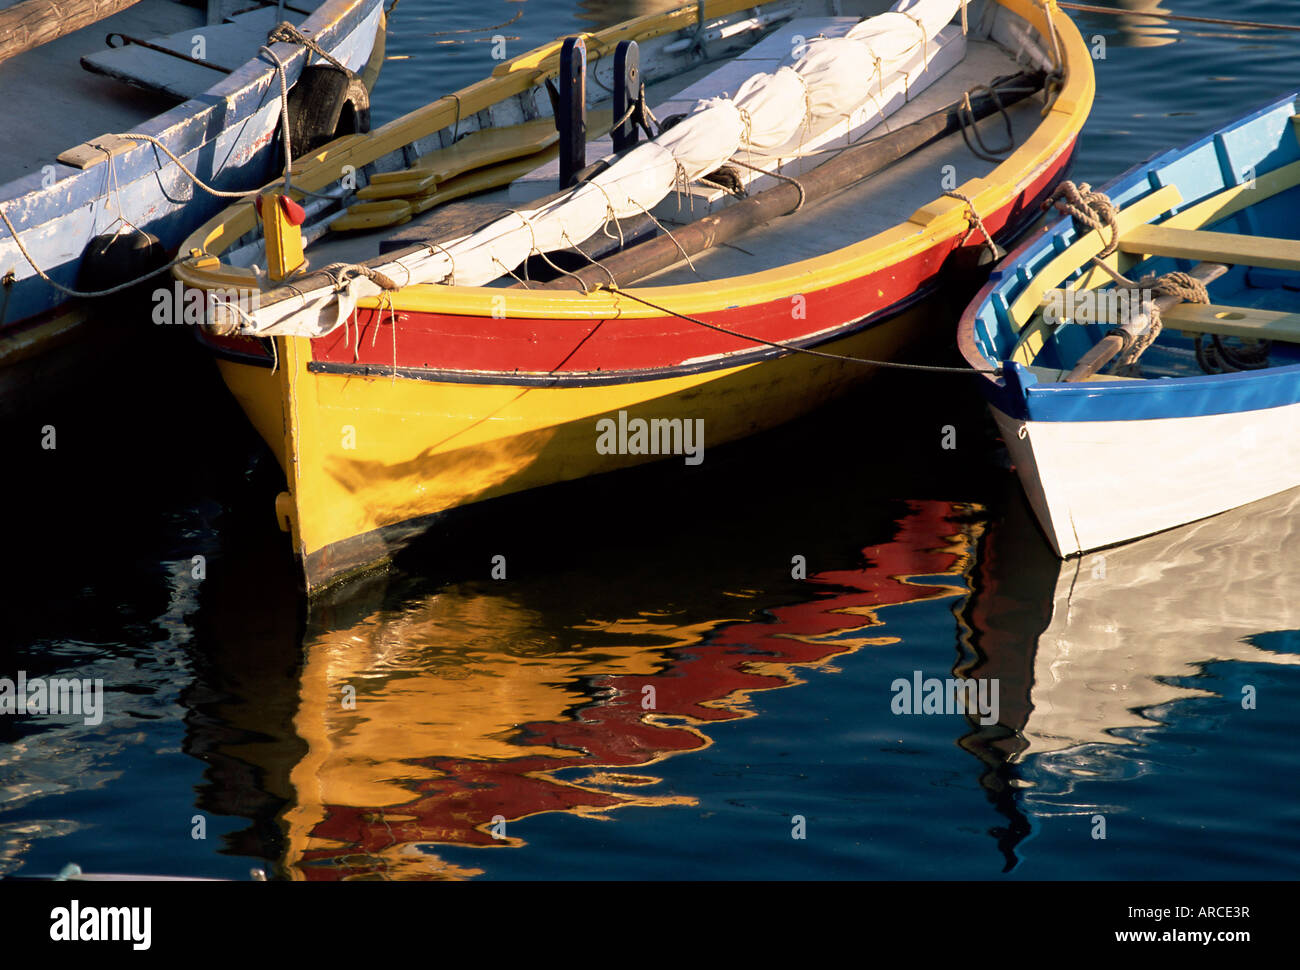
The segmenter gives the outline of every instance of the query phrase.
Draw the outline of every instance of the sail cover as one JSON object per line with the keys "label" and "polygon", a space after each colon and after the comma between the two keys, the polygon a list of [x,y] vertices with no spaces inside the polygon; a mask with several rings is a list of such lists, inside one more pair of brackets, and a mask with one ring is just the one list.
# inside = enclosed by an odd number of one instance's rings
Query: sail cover
{"label": "sail cover", "polygon": [[[788,143],[803,127],[847,115],[863,105],[954,18],[963,0],[898,0],[889,12],[861,21],[845,37],[812,39],[795,65],[749,77],[732,96],[702,100],[678,123],[622,155],[607,168],[560,198],[540,206],[515,210],[471,234],[454,239],[413,260],[401,259],[401,282],[481,286],[503,276],[532,255],[573,247],[605,228],[610,221],[647,213],[677,187],[714,171],[742,150],[766,151]],[[337,308],[332,310],[334,291],[260,309],[242,318],[241,333],[321,336],[347,320],[358,297],[378,292],[373,283],[360,276],[339,287]]]}

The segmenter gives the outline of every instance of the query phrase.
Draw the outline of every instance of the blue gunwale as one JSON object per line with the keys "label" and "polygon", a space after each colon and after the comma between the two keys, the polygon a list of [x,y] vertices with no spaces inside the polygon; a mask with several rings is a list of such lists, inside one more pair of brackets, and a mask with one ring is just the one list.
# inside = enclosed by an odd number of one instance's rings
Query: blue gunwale
{"label": "blue gunwale", "polygon": [[[1071,383],[1042,381],[1023,365],[1007,360],[1017,338],[1005,313],[1036,272],[1079,237],[1071,217],[1063,217],[1029,240],[1003,262],[961,318],[957,343],[968,363],[982,370],[1003,366],[1002,376],[984,374],[980,387],[990,404],[1014,419],[1041,421],[1114,421],[1182,418],[1270,409],[1300,403],[1300,363],[1227,374]],[[1103,189],[1121,208],[1162,185],[1173,184],[1179,187],[1185,202],[1171,210],[1172,215],[1240,181],[1248,168],[1260,175],[1300,159],[1300,145],[1289,118],[1296,113],[1297,91],[1271,101],[1249,114],[1180,148],[1158,153],[1109,182]],[[1229,160],[1233,146],[1244,138],[1255,138],[1254,152],[1263,156],[1249,164]],[[1213,171],[1205,163],[1214,160]]]}

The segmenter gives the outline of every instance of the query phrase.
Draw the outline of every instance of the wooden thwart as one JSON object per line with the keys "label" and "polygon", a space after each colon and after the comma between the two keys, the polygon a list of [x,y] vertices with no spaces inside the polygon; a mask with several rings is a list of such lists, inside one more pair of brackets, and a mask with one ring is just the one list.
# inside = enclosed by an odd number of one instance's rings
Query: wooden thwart
{"label": "wooden thwart", "polygon": [[[1176,303],[1162,311],[1161,320],[1166,329],[1251,339],[1264,339],[1300,343],[1300,313],[1238,306]],[[1102,298],[1107,291],[1097,290],[1098,298],[1090,307],[1091,323],[1114,325],[1121,323],[1122,304]],[[1054,290],[1045,297],[1044,304],[1055,302],[1063,306],[1068,290]]]}
{"label": "wooden thwart", "polygon": [[[1110,237],[1109,232],[1101,233],[1090,230],[1036,273],[1009,309],[1009,314],[1017,330],[1029,322],[1039,309],[1044,293],[1102,251]],[[1168,185],[1152,191],[1149,195],[1129,203],[1119,212],[1118,220],[1121,236],[1128,235],[1143,224],[1161,215],[1182,202],[1182,196],[1176,186]]]}
{"label": "wooden thwart", "polygon": [[1163,312],[1162,317],[1165,327],[1191,333],[1212,334],[1249,339],[1265,339],[1300,344],[1300,313],[1242,307],[1215,305],[1181,304]]}
{"label": "wooden thwart", "polygon": [[1283,270],[1300,271],[1300,240],[1251,236],[1228,233],[1142,225],[1123,233],[1119,245],[1120,251],[1138,255],[1200,260],[1233,265],[1242,265]]}
{"label": "wooden thwart", "polygon": [[356,193],[360,199],[379,199],[410,196],[430,189],[436,184],[447,181],[466,172],[542,151],[558,141],[558,134],[550,118],[513,126],[482,129],[472,132],[450,146],[430,153],[409,169],[377,174],[371,178],[370,185]]}

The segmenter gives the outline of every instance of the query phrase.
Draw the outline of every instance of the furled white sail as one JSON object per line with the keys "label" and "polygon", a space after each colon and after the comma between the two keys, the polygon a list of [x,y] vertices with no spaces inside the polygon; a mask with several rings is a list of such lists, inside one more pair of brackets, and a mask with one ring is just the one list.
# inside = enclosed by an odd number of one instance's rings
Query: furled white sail
{"label": "furled white sail", "polygon": [[[607,226],[610,221],[647,213],[678,186],[714,171],[742,150],[761,152],[788,143],[804,127],[849,114],[878,93],[909,59],[914,59],[956,15],[962,0],[897,0],[891,11],[862,21],[844,37],[812,39],[796,65],[751,76],[732,96],[699,101],[687,116],[649,142],[642,143],[566,195],[543,205],[513,211],[476,232],[442,244],[416,266],[403,262],[410,282],[445,282],[458,285],[481,286],[504,275],[536,252],[550,252],[578,245]],[[245,320],[243,333],[317,335],[331,331],[349,317],[356,298],[374,285],[357,278],[339,295],[337,313],[298,304],[294,309],[266,307]]]}

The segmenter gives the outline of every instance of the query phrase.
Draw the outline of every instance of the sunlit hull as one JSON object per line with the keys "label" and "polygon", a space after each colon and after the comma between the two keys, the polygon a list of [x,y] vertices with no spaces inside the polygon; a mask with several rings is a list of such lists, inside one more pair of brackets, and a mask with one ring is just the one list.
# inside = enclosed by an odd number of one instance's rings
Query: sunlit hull
{"label": "sunlit hull", "polygon": [[[292,341],[284,341],[278,370],[225,358],[219,362],[224,377],[294,483],[289,520],[309,591],[386,559],[449,511],[502,496],[658,460],[683,463],[686,474],[716,446],[777,426],[822,405],[862,381],[870,368],[800,353],[745,366],[637,382],[542,387],[312,373]],[[874,359],[896,358],[906,344],[929,332],[938,335],[942,318],[919,307],[826,345],[833,352]],[[601,453],[601,430],[613,427],[612,443],[618,444],[619,411],[624,426],[635,429],[637,419],[695,422],[694,454],[638,454],[629,434],[626,450]],[[665,434],[665,445],[678,440]]]}
{"label": "sunlit hull", "polygon": [[[1101,257],[1103,238],[1064,219],[1011,255],[962,317],[957,341],[967,360],[984,372],[980,383],[1044,533],[1062,558],[1139,538],[1263,499],[1300,484],[1300,342],[1294,275],[1300,266],[1293,213],[1300,179],[1300,147],[1296,140],[1295,94],[1286,96],[1191,144],[1139,165],[1105,188],[1116,205],[1116,253]],[[1199,303],[1176,297],[1161,312],[1162,325],[1141,357],[1137,375],[1088,372],[1108,330],[1122,321],[1110,275],[1095,268],[1098,259],[1134,280],[1190,273],[1214,273]],[[1257,342],[1233,349],[1232,339]],[[1053,306],[1063,312],[1049,321]]]}
{"label": "sunlit hull", "polygon": [[[1257,501],[1300,484],[1300,404],[1273,409],[1196,417],[1114,422],[1052,422],[1018,421],[995,409],[994,416],[1040,523],[1057,553],[1064,557],[1149,535]],[[1123,493],[1135,497],[1126,501],[1115,488],[1119,469]]]}
{"label": "sunlit hull", "polygon": [[[892,361],[925,345],[924,359],[935,362],[943,331],[929,342],[923,301],[947,289],[960,298],[976,285],[988,235],[1009,243],[1040,215],[1040,203],[1063,178],[1094,95],[1092,67],[1086,46],[1067,17],[1018,0],[1004,0],[988,19],[1035,36],[1066,68],[1048,106],[1020,105],[1034,120],[1012,152],[985,176],[960,183],[972,202],[931,194],[933,168],[894,165],[928,202],[901,221],[810,256],[773,247],[773,264],[749,273],[581,292],[538,288],[420,283],[394,284],[377,297],[363,295],[323,331],[274,330],[274,337],[218,336],[214,326],[200,337],[218,356],[226,381],[285,469],[288,489],[276,502],[282,525],[291,533],[308,592],[383,562],[447,513],[494,498],[661,459],[694,464],[702,457],[686,447],[637,446],[623,422],[672,422],[697,429],[707,449],[783,424],[831,400],[873,373],[872,367],[816,354]],[[447,106],[438,103],[336,151],[354,162],[448,123]],[[213,260],[178,268],[177,275],[189,288],[212,288],[248,281],[247,270]],[[212,254],[238,239],[251,212],[236,208],[195,235]],[[474,89],[476,98],[513,97],[521,82],[502,71]],[[674,21],[653,19],[604,31],[608,39],[636,30],[649,42]],[[298,183],[306,185],[335,171],[326,149]],[[618,447],[599,441],[605,420],[618,426]]]}

